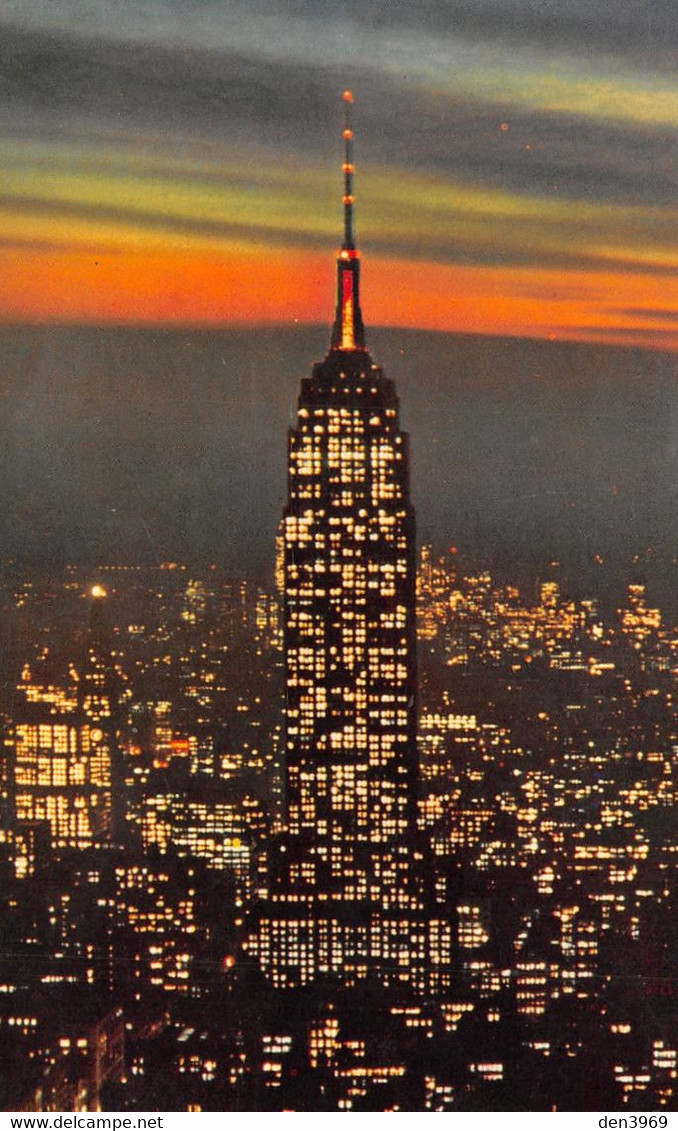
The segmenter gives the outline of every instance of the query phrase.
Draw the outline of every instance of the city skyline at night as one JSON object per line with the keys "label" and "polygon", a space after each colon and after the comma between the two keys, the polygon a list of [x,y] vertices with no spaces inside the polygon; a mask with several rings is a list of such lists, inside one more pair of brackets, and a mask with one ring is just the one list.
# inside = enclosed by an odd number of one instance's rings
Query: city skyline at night
{"label": "city skyline at night", "polygon": [[[417,20],[405,2],[140,0],[113,22],[104,0],[7,1],[2,49],[10,91],[0,113],[7,186],[0,213],[5,323],[0,329],[0,531],[0,1110],[24,1112],[371,1112],[652,1111],[659,1122],[678,1106],[678,806],[675,297],[672,287],[672,175],[665,148],[678,122],[668,13],[662,0],[622,5],[614,24],[578,0],[535,6],[527,0],[424,0]],[[352,86],[357,92],[360,245],[357,239]],[[338,237],[333,296],[330,242]]]}

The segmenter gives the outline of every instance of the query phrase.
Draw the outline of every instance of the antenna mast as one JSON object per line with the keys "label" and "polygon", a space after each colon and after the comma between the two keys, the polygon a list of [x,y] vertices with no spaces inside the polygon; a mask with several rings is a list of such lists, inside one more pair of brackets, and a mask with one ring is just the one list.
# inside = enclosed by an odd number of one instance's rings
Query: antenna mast
{"label": "antenna mast", "polygon": [[344,110],[344,126],[343,135],[345,143],[345,157],[343,166],[344,178],[344,194],[343,198],[344,210],[344,240],[342,246],[343,250],[355,250],[354,219],[354,208],[355,198],[353,192],[353,176],[354,172],[353,153],[353,140],[352,115],[353,93],[349,89],[343,92]]}

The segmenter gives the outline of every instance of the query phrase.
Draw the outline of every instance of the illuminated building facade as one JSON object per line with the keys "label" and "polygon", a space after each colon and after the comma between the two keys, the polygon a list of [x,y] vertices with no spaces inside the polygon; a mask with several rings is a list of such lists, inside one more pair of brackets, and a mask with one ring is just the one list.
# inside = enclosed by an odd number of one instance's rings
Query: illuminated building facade
{"label": "illuminated building facade", "polygon": [[99,762],[108,768],[111,790],[110,818],[107,836],[118,842],[125,840],[126,826],[124,772],[118,730],[118,706],[121,695],[120,675],[116,665],[116,657],[108,609],[109,597],[107,589],[98,583],[90,589],[91,604],[86,656],[80,692],[81,708],[89,726],[92,740]]}
{"label": "illuminated building facade", "polygon": [[431,966],[447,961],[447,927],[430,922],[417,829],[415,525],[409,490],[408,437],[400,430],[398,399],[393,385],[366,350],[359,294],[359,254],[355,245],[350,91],[345,93],[344,240],[338,256],[337,305],[329,353],[302,382],[297,424],[289,434],[288,501],[283,518],[282,568],[286,681],[286,832],[271,857],[267,907],[252,945],[275,985],[300,985],[330,972],[349,985],[375,971],[385,981],[424,987]]}
{"label": "illuminated building facade", "polygon": [[149,790],[131,809],[131,821],[138,826],[144,848],[156,847],[163,854],[171,850],[180,856],[190,856],[204,860],[209,868],[219,872],[227,871],[233,875],[239,892],[244,895],[251,895],[262,869],[260,844],[264,843],[268,823],[264,807],[259,799],[247,793],[245,789],[228,790],[210,778],[203,782],[192,777],[173,786],[162,772],[155,780],[151,779]]}
{"label": "illuminated building facade", "polygon": [[30,873],[34,826],[48,828],[52,847],[84,849],[95,843],[111,840],[113,806],[120,803],[120,788],[114,803],[113,774],[115,767],[111,657],[105,646],[105,615],[103,607],[108,593],[96,584],[90,594],[92,600],[86,657],[82,678],[72,666],[67,674],[55,672],[52,657],[45,655],[37,664],[25,666],[18,689],[26,701],[17,712],[13,727],[14,803],[17,826],[15,868],[19,876]]}
{"label": "illuminated building facade", "polygon": [[32,711],[30,720],[18,722],[15,727],[16,788],[15,799],[17,821],[21,824],[48,821],[50,828],[52,846],[84,848],[106,835],[110,820],[110,766],[99,745],[100,732],[82,723],[78,717],[62,717],[57,720],[43,713]]}

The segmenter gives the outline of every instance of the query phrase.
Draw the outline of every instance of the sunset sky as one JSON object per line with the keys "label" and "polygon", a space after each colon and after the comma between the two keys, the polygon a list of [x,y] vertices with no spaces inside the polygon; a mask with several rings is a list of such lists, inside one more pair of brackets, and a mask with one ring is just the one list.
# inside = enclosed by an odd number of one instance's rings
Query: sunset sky
{"label": "sunset sky", "polygon": [[328,322],[332,308],[333,254],[340,234],[341,90],[355,89],[358,233],[364,257],[364,312],[368,325],[641,345],[666,351],[678,345],[675,146],[678,121],[675,0],[362,0],[4,0],[0,39],[3,94],[0,103],[0,299],[5,322],[209,326]]}

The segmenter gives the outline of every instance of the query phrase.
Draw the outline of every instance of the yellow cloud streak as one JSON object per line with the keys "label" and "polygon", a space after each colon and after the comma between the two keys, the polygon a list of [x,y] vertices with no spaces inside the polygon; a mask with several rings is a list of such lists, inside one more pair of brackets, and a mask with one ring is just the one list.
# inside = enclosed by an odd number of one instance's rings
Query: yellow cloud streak
{"label": "yellow cloud streak", "polygon": [[580,76],[572,73],[524,72],[503,68],[499,74],[493,70],[472,72],[465,76],[464,90],[472,89],[474,96],[506,103],[518,104],[541,111],[574,114],[588,119],[626,122],[641,125],[675,127],[678,123],[678,90],[651,80],[643,81],[630,78]]}
{"label": "yellow cloud streak", "polygon": [[[251,165],[168,167],[156,160],[148,173],[135,153],[128,172],[126,155],[114,162],[86,159],[68,169],[63,152],[50,161],[48,153],[5,147],[3,188],[6,203],[0,238],[15,239],[17,226],[29,227],[34,237],[71,242],[95,237],[110,246],[151,246],[160,240],[178,247],[229,247],[239,231],[250,242],[273,239],[291,244],[320,236],[334,242],[339,234],[337,177],[323,169],[280,166],[272,170]],[[665,209],[547,198],[462,186],[436,178],[366,169],[360,180],[367,205],[359,214],[371,241],[445,261],[461,253],[533,258],[537,264],[544,255],[592,258],[663,265],[671,262],[675,213]],[[12,199],[21,209],[21,221],[12,221]]]}
{"label": "yellow cloud streak", "polygon": [[632,125],[674,127],[678,124],[678,90],[675,83],[659,73],[642,72],[632,64],[611,55],[574,56],[570,51],[517,46],[509,52],[493,43],[460,38],[448,41],[422,36],[415,45],[399,41],[383,68],[400,82],[405,74],[414,85],[479,103],[515,106],[547,113],[563,113],[594,121],[626,123]]}
{"label": "yellow cloud streak", "polygon": [[[250,299],[240,318],[323,317],[304,292],[305,272],[332,274],[331,249],[341,230],[335,175],[323,169],[242,165],[176,164],[151,155],[149,175],[141,155],[80,154],[68,168],[66,150],[6,146],[5,209],[0,211],[0,241],[5,242],[3,302],[9,317],[59,317],[60,302],[65,317],[109,318],[111,287],[123,320],[180,319],[186,302],[186,320],[228,321],[236,314],[218,299],[238,269],[247,271]],[[542,198],[449,184],[435,178],[380,169],[364,172],[365,226],[373,242],[393,249],[394,259],[370,252],[367,265],[367,317],[374,322],[432,329],[613,339],[623,331],[652,330],[658,348],[673,344],[671,311],[678,311],[678,295],[667,277],[651,274],[672,264],[667,210]],[[260,293],[274,261],[281,278],[289,271],[299,301],[280,303]],[[448,262],[460,247],[505,255],[509,263],[495,267],[456,266]],[[151,297],[169,276],[179,287],[170,309]],[[327,238],[328,248],[302,263],[304,235]],[[578,254],[589,263],[599,260],[600,270],[558,268],[558,255],[570,262]],[[20,247],[27,240],[48,245],[44,255]],[[532,257],[532,265],[511,267],[510,254]],[[68,311],[61,298],[64,278],[71,279]],[[108,257],[105,276],[93,266],[97,257]],[[146,279],[143,306],[137,292],[140,278]],[[41,306],[39,292],[44,285],[50,304]],[[632,270],[633,263],[647,266],[645,271]],[[210,302],[200,302],[201,287]]]}

